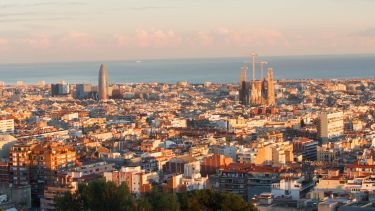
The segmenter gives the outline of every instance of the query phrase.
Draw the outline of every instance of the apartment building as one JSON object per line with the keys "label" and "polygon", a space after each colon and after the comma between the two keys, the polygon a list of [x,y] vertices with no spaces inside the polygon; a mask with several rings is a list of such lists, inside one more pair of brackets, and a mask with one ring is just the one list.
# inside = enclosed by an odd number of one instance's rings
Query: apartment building
{"label": "apartment building", "polygon": [[142,170],[140,166],[135,166],[137,167],[123,167],[119,170],[121,171],[116,171],[104,172],[104,177],[107,181],[111,181],[115,183],[117,185],[121,185],[123,182],[126,183],[131,193],[138,194],[150,191],[152,187],[151,181],[158,181],[159,179],[157,172],[151,172],[147,173],[143,170]]}
{"label": "apartment building", "polygon": [[0,120],[0,133],[14,133],[15,126],[14,125],[14,119],[7,117],[1,117]]}
{"label": "apartment building", "polygon": [[240,195],[247,200],[251,199],[254,195],[259,194],[266,192],[270,192],[272,183],[279,181],[279,175],[280,169],[275,167],[260,166],[252,164],[245,164],[233,163],[228,166],[222,170],[216,175],[212,176],[212,180],[216,180],[214,187],[220,191],[231,192]]}
{"label": "apartment building", "polygon": [[342,111],[335,112],[331,111],[327,112],[325,111],[320,114],[319,121],[319,137],[323,140],[327,140],[339,137],[343,135],[344,133],[344,122],[343,117],[344,115]]}

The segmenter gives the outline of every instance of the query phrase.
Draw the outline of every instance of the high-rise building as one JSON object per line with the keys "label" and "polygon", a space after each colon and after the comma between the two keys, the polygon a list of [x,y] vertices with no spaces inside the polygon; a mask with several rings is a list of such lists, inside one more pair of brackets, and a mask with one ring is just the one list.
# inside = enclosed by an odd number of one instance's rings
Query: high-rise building
{"label": "high-rise building", "polygon": [[55,84],[51,84],[51,96],[57,96],[68,95],[70,91],[69,87],[69,83],[68,85],[65,81],[61,81]]}
{"label": "high-rise building", "polygon": [[75,166],[76,160],[76,151],[70,146],[58,143],[51,143],[39,144],[33,142],[29,143],[17,143],[10,148],[10,173],[13,186],[31,185],[31,195],[34,201],[39,201],[40,196],[42,196],[44,191],[44,187],[53,184],[56,180],[56,174],[61,171],[62,172]]}
{"label": "high-rise building", "polygon": [[268,68],[267,77],[267,105],[274,105],[275,103],[275,94],[274,85],[273,76],[273,72],[272,68]]}
{"label": "high-rise building", "polygon": [[98,88],[100,89],[98,90],[99,96],[99,100],[104,100],[108,99],[108,95],[107,91],[108,86],[107,81],[107,73],[106,66],[103,64],[101,64],[99,72]]}
{"label": "high-rise building", "polygon": [[250,89],[246,87],[248,86],[247,82],[247,75],[246,77],[247,72],[247,68],[246,63],[240,73],[240,81],[239,86],[240,84],[239,93],[239,99],[241,103],[245,105],[249,100],[248,101],[249,93],[245,91]]}
{"label": "high-rise building", "polygon": [[343,113],[342,111],[336,112],[327,112],[325,111],[320,114],[319,125],[319,137],[323,140],[325,140],[339,137],[343,135],[344,133],[344,128]]}
{"label": "high-rise building", "polygon": [[317,160],[317,151],[318,141],[302,137],[298,137],[300,138],[295,138],[293,141],[293,148],[294,156],[295,158],[301,155],[302,162],[307,160],[312,161]]}
{"label": "high-rise building", "polygon": [[92,92],[92,85],[90,84],[77,84],[76,87],[76,92],[75,97],[79,99],[83,99],[93,97],[91,96]]}

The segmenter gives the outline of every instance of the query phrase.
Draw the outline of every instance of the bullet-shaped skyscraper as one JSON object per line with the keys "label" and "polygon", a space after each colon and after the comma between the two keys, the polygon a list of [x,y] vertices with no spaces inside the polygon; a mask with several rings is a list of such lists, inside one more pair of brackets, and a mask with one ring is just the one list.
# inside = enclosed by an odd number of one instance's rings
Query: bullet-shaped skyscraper
{"label": "bullet-shaped skyscraper", "polygon": [[98,92],[99,96],[99,100],[104,100],[108,99],[108,95],[107,91],[108,87],[107,82],[107,73],[106,66],[103,64],[101,64],[99,72],[98,88],[99,88]]}

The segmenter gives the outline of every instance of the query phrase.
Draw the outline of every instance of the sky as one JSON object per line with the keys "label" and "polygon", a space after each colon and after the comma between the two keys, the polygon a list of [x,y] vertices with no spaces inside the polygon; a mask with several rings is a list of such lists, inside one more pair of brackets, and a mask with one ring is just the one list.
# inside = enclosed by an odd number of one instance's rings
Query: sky
{"label": "sky", "polygon": [[254,50],[260,55],[270,56],[277,55],[314,55],[337,54],[375,54],[375,0],[209,0],[47,0],[0,0],[0,63],[22,63],[78,61],[136,60],[149,59],[172,58],[227,57],[245,56]]}

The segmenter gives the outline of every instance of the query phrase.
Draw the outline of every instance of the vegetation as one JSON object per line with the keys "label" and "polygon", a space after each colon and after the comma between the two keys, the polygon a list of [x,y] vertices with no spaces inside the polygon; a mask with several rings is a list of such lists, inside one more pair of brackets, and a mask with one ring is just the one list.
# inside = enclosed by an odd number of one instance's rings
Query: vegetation
{"label": "vegetation", "polygon": [[137,198],[131,194],[125,183],[117,187],[114,183],[101,180],[97,180],[86,184],[80,185],[77,192],[73,193],[68,192],[55,198],[57,210],[70,211],[78,211],[82,210],[93,211],[124,211],[128,210],[135,211],[183,211],[187,210],[204,211],[214,211],[218,210],[227,211],[246,210],[250,211],[257,210],[253,205],[246,202],[241,197],[231,193],[226,193],[209,190],[199,190],[175,194],[161,192],[155,189]]}

